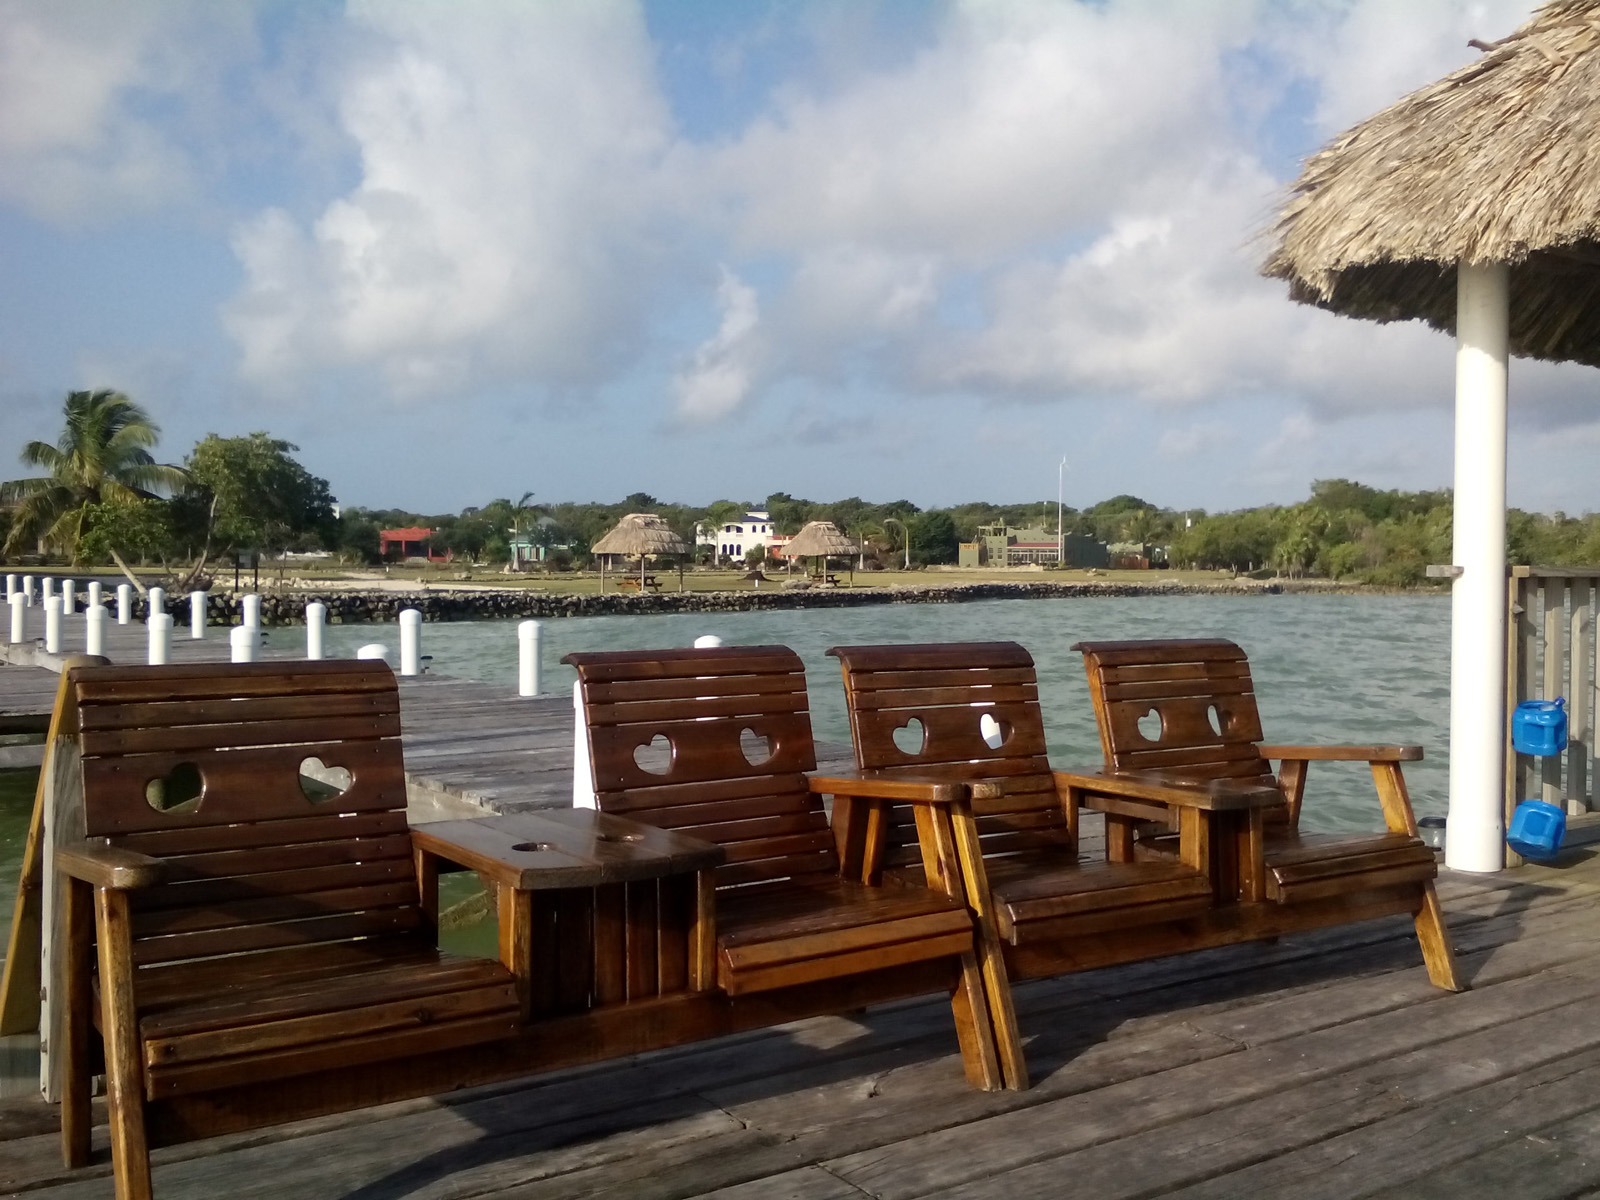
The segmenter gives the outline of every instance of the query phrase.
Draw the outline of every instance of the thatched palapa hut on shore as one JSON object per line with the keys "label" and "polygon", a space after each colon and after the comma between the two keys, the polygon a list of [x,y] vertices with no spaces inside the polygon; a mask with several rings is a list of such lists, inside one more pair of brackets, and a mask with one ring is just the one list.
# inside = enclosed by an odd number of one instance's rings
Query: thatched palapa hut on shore
{"label": "thatched palapa hut on shore", "polygon": [[1307,162],[1275,227],[1276,243],[1262,272],[1289,282],[1291,298],[1347,315],[1380,321],[1419,319],[1458,338],[1453,576],[1450,801],[1446,862],[1457,869],[1494,872],[1503,866],[1506,590],[1505,517],[1507,356],[1600,364],[1600,0],[1553,0],[1513,34],[1494,42],[1472,41],[1482,57],[1346,131]]}
{"label": "thatched palapa hut on shore", "polygon": [[632,513],[624,516],[615,527],[591,547],[591,553],[602,557],[602,571],[605,556],[614,555],[639,559],[640,571],[640,589],[645,587],[647,558],[689,554],[689,547],[668,525],[664,518],[652,513]]}
{"label": "thatched palapa hut on shore", "polygon": [[[832,522],[819,520],[807,523],[785,547],[785,554],[792,558],[820,558],[824,569],[827,557],[844,557],[850,559],[853,575],[854,557],[861,551],[858,543],[846,536]],[[826,574],[825,569],[819,574]]]}

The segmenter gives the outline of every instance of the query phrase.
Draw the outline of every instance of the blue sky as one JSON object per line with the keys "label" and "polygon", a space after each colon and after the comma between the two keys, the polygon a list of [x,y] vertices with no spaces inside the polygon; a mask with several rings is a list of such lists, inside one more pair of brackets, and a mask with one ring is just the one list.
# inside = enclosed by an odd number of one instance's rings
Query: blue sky
{"label": "blue sky", "polygon": [[[1103,0],[918,0],[564,0],[427,3],[0,2],[0,461],[57,430],[61,398],[74,387],[121,387],[155,414],[173,460],[204,434],[265,430],[294,442],[343,503],[445,512],[532,490],[538,500],[613,500],[639,490],[673,501],[756,500],[771,492],[940,504],[1052,498],[1062,455],[1070,505],[1131,491],[1164,506],[1220,509],[1303,498],[1313,478],[1343,476],[1390,488],[1449,486],[1453,345],[1425,328],[1355,323],[1288,303],[1282,285],[1256,277],[1263,231],[1301,159],[1347,126],[1477,55],[1466,40],[1500,38],[1529,15],[1526,0]],[[1529,509],[1600,509],[1593,371],[1519,362],[1513,366],[1510,501]]]}

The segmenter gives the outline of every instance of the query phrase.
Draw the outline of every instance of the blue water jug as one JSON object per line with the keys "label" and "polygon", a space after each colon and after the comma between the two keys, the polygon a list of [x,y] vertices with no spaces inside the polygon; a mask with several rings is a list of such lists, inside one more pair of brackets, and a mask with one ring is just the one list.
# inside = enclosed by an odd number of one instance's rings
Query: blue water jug
{"label": "blue water jug", "polygon": [[1566,748],[1568,723],[1564,707],[1564,697],[1552,701],[1532,700],[1519,703],[1513,713],[1512,724],[1513,745],[1517,753],[1534,756],[1548,756],[1558,754]]}
{"label": "blue water jug", "polygon": [[1565,833],[1566,819],[1564,811],[1556,805],[1541,801],[1524,801],[1516,807],[1506,843],[1515,851],[1527,859],[1544,860],[1553,858],[1559,850]]}

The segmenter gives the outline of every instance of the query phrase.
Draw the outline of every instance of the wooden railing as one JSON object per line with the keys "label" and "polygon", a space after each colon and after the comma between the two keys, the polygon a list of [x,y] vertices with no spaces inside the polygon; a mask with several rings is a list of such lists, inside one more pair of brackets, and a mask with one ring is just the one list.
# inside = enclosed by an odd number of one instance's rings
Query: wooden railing
{"label": "wooden railing", "polygon": [[[1600,567],[1569,568],[1512,566],[1509,580],[1506,757],[1506,821],[1518,803],[1526,799],[1540,799],[1563,806],[1571,816],[1594,808],[1592,791],[1595,712],[1600,703],[1596,665],[1596,610],[1600,605]],[[1511,746],[1510,714],[1521,700],[1566,698],[1570,740],[1565,754],[1540,758],[1515,754]],[[1521,860],[1508,850],[1508,865],[1517,865]]]}

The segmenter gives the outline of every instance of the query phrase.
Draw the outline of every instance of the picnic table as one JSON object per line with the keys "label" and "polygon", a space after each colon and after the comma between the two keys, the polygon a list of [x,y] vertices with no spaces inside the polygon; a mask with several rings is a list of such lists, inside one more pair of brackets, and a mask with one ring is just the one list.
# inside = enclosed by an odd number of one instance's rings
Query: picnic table
{"label": "picnic table", "polygon": [[657,592],[661,590],[661,585],[656,575],[645,575],[642,580],[635,576],[624,576],[620,578],[619,585],[622,589],[639,591],[646,590]]}

